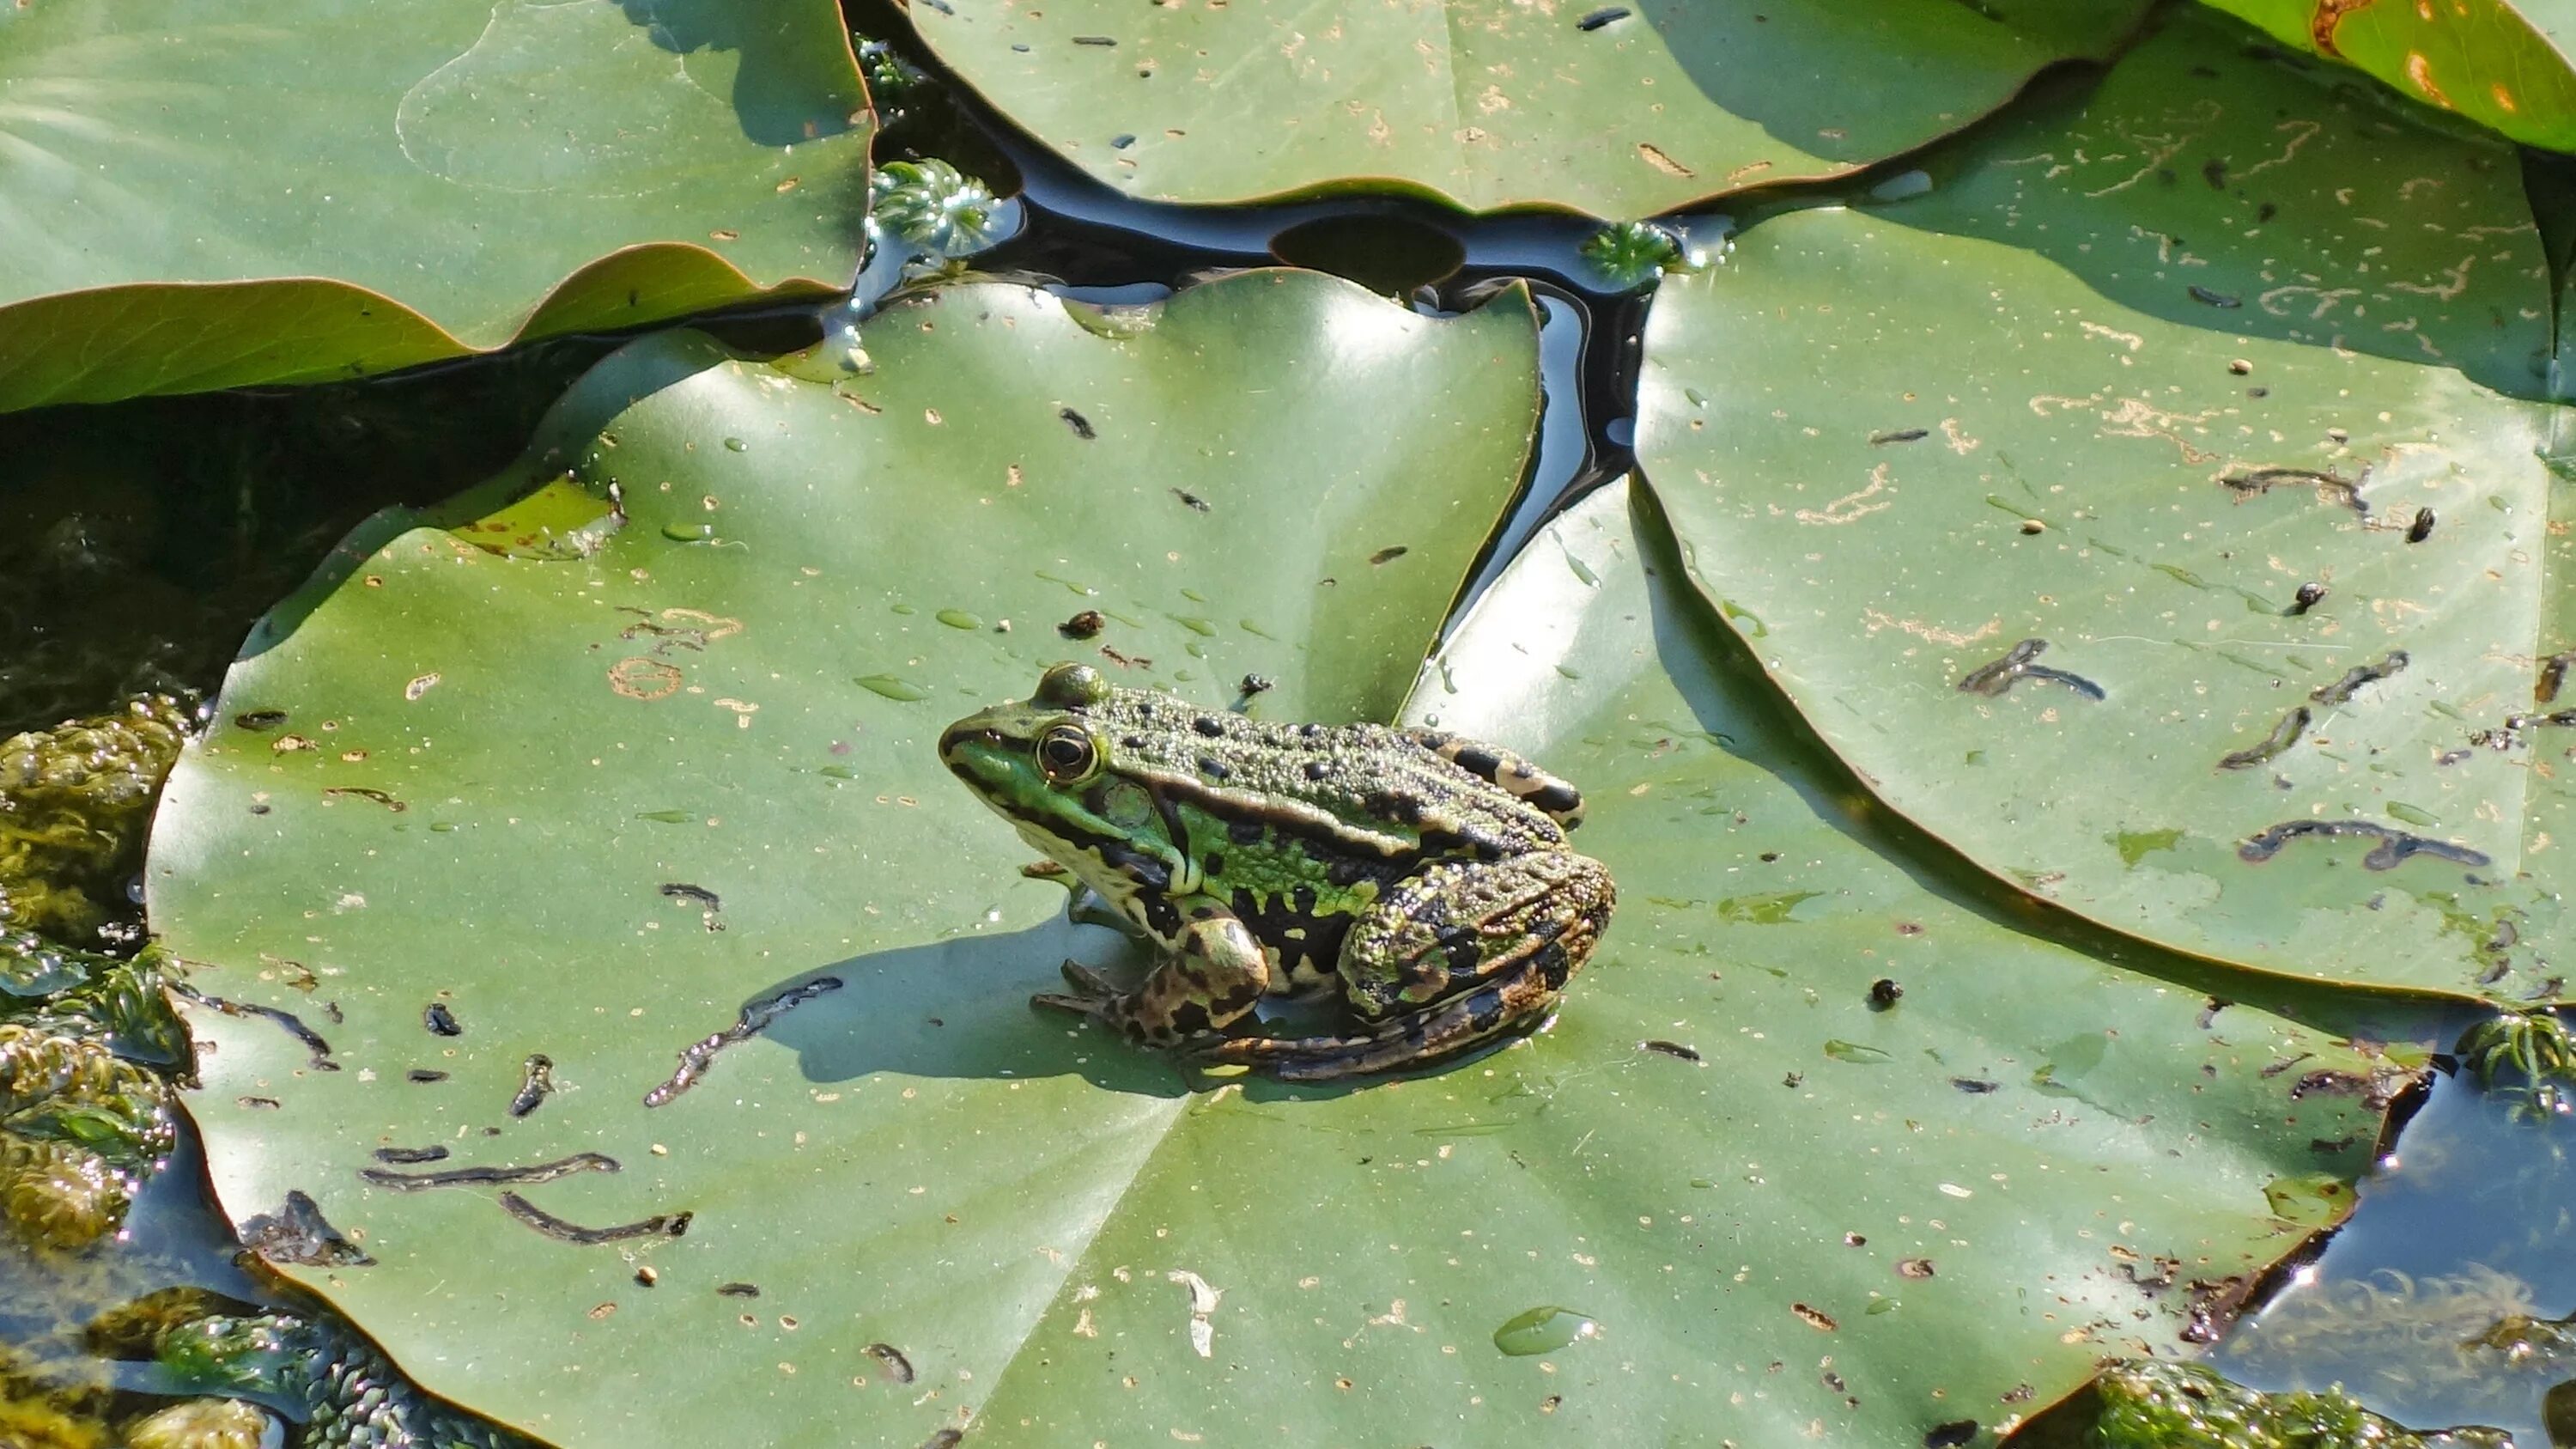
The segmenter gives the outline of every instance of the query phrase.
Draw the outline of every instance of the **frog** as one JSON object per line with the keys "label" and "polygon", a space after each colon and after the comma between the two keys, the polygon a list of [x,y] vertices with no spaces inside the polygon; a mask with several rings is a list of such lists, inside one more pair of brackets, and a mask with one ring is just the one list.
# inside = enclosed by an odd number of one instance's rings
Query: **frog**
{"label": "frog", "polygon": [[[1169,692],[1113,686],[1093,665],[1065,662],[1046,669],[1029,699],[996,704],[949,725],[937,745],[945,767],[1045,858],[1025,873],[1056,879],[1104,909],[1155,957],[1141,982],[1126,989],[1076,960],[1061,967],[1069,991],[1036,993],[1033,1006],[1075,1013],[1196,1067],[1234,1066],[1293,1081],[1397,1073],[1446,1061],[1544,1024],[1604,933],[1617,896],[1608,867],[1567,845],[1585,810],[1577,788],[1512,751],[1426,727],[1275,722],[1193,704]],[[1265,999],[1339,997],[1349,1031],[1296,1037],[1264,1035],[1257,1014]]]}

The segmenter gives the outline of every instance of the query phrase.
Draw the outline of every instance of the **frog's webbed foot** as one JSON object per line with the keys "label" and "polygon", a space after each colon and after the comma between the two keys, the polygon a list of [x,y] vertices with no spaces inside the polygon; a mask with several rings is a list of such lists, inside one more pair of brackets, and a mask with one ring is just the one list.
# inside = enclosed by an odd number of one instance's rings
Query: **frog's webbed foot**
{"label": "frog's webbed foot", "polygon": [[1195,1065],[1241,1065],[1289,1081],[1311,1081],[1406,1070],[1444,1060],[1510,1034],[1531,1030],[1543,1023],[1561,995],[1563,975],[1534,960],[1491,979],[1471,991],[1383,1021],[1367,1034],[1294,1038],[1231,1037],[1187,1048],[1176,1055]]}

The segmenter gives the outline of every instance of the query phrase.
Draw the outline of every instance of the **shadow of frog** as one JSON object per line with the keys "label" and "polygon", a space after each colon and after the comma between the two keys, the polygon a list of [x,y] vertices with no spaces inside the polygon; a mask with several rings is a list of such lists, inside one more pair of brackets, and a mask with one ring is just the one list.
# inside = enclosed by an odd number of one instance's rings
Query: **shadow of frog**
{"label": "shadow of frog", "polygon": [[756,1033],[797,1052],[799,1068],[809,1083],[837,1083],[881,1073],[954,1078],[1027,1079],[1076,1074],[1109,1091],[1166,1097],[1188,1095],[1193,1083],[1169,1061],[1078,1020],[1030,1005],[1029,996],[1058,982],[1058,963],[1069,957],[1119,976],[1143,970],[1144,952],[1113,931],[1056,919],[1030,929],[865,953],[787,978],[745,1002],[748,1021],[767,1003],[795,1000]]}

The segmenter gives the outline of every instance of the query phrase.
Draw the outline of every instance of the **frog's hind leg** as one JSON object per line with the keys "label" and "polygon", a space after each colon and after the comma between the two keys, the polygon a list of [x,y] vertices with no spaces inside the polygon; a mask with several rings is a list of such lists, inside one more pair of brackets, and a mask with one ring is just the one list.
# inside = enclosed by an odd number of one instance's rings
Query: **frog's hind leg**
{"label": "frog's hind leg", "polygon": [[1186,1059],[1201,1065],[1231,1064],[1249,1067],[1284,1080],[1311,1081],[1404,1070],[1450,1058],[1504,1036],[1538,1027],[1561,996],[1563,974],[1534,959],[1490,980],[1470,992],[1380,1023],[1371,1034],[1296,1038],[1232,1037],[1188,1050]]}
{"label": "frog's hind leg", "polygon": [[1554,818],[1569,831],[1581,823],[1585,806],[1580,792],[1571,784],[1516,753],[1494,746],[1433,729],[1409,728],[1398,732],[1407,740],[1505,790]]}

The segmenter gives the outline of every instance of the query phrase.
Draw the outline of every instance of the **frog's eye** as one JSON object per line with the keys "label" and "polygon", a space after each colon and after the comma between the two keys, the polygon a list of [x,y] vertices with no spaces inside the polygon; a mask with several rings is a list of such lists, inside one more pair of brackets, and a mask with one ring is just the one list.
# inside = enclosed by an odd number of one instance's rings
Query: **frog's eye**
{"label": "frog's eye", "polygon": [[1058,725],[1048,730],[1039,743],[1036,754],[1041,770],[1050,781],[1059,785],[1076,783],[1089,775],[1097,763],[1096,749],[1088,733],[1074,725]]}

